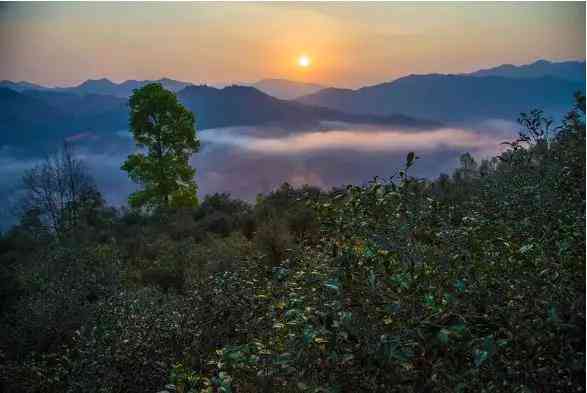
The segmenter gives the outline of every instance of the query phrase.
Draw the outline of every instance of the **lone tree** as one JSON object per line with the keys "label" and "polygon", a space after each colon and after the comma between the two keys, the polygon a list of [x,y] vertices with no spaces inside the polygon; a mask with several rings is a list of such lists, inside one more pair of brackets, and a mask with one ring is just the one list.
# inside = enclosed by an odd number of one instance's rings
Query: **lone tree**
{"label": "lone tree", "polygon": [[143,189],[130,195],[129,202],[132,207],[163,208],[191,207],[197,205],[197,186],[194,180],[195,171],[189,164],[190,155],[199,150],[199,141],[196,136],[193,114],[179,103],[175,94],[165,89],[159,83],[151,83],[135,91],[129,101],[130,111],[130,127],[137,145],[145,151],[129,155],[121,168],[128,172],[130,178],[135,182],[143,185]]}

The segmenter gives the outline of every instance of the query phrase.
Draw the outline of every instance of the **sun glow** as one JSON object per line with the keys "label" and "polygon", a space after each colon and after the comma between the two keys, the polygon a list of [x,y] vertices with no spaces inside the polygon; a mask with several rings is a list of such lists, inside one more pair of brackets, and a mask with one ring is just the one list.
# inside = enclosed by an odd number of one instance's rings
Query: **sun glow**
{"label": "sun glow", "polygon": [[298,65],[301,67],[306,68],[310,66],[312,61],[311,62],[311,58],[306,55],[301,55],[298,59]]}

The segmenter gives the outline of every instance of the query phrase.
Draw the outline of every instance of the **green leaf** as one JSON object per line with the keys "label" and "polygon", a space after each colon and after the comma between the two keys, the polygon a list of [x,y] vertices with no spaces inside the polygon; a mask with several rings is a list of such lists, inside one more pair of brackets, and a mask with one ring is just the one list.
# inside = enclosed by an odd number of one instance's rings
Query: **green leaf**
{"label": "green leaf", "polygon": [[339,289],[339,284],[338,280],[333,278],[329,280],[323,285],[327,288],[334,290],[338,292],[340,288]]}
{"label": "green leaf", "polygon": [[375,287],[376,279],[375,272],[374,274],[373,270],[369,270],[368,277],[368,284],[371,289],[374,289]]}
{"label": "green leaf", "polygon": [[478,349],[474,351],[474,363],[475,367],[479,367],[488,359],[489,355],[490,354],[486,351]]}
{"label": "green leaf", "polygon": [[444,345],[448,344],[450,331],[446,329],[441,329],[438,334],[438,338],[440,342]]}
{"label": "green leaf", "polygon": [[451,332],[460,335],[464,333],[466,329],[465,325],[462,323],[458,323],[454,325],[453,325],[449,328]]}
{"label": "green leaf", "polygon": [[490,356],[494,354],[496,346],[495,345],[495,341],[493,335],[488,335],[490,336],[486,336],[484,340],[484,349],[488,354]]}
{"label": "green leaf", "polygon": [[316,336],[316,334],[312,328],[308,326],[307,325],[304,329],[303,334],[303,340],[306,345],[307,345],[311,344]]}
{"label": "green leaf", "polygon": [[435,303],[433,295],[429,294],[426,294],[424,298],[424,303],[427,305],[431,307],[434,306]]}
{"label": "green leaf", "polygon": [[548,321],[556,323],[559,323],[560,321],[556,310],[556,306],[552,304],[551,303],[548,307],[547,314],[548,312]]}
{"label": "green leaf", "polygon": [[465,285],[463,280],[457,280],[455,284],[454,285],[455,288],[458,293],[462,293],[465,289]]}
{"label": "green leaf", "polygon": [[368,258],[374,257],[376,255],[374,251],[371,247],[365,247],[364,252],[363,250],[363,255]]}

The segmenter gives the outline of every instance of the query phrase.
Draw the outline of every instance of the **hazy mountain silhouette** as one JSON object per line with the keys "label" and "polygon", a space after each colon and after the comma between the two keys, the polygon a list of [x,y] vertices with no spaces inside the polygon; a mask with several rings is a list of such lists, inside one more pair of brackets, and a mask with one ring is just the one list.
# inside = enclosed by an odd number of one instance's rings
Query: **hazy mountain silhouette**
{"label": "hazy mountain silhouette", "polygon": [[[0,116],[0,145],[20,146],[32,151],[39,146],[54,144],[67,137],[79,135],[106,135],[128,128],[128,112],[127,99],[111,95],[97,94],[81,94],[52,90],[48,91],[28,90],[19,93],[11,89],[0,88],[0,106],[4,109]],[[302,127],[310,127],[319,126],[322,121],[371,124],[395,125],[405,127],[425,128],[438,127],[439,123],[415,119],[400,115],[384,117],[380,116],[348,114],[325,108],[317,108],[294,102],[276,99],[252,87],[240,86],[232,86],[221,89],[205,86],[190,86],[178,92],[178,97],[196,116],[196,127],[200,130],[219,127],[273,125],[294,131]],[[99,85],[106,87],[107,83]]]}
{"label": "hazy mountain silhouette", "polygon": [[167,89],[176,92],[186,87],[191,85],[191,83],[165,78],[154,80],[128,80],[118,84],[106,78],[99,79],[89,79],[76,86],[70,87],[47,87],[23,81],[19,82],[14,82],[5,80],[0,82],[0,88],[9,88],[15,91],[20,92],[27,90],[54,91],[55,92],[72,93],[80,95],[93,94],[106,95],[110,95],[118,97],[130,97],[134,89],[139,88],[149,83],[155,82],[160,83]]}
{"label": "hazy mountain silhouette", "polygon": [[128,108],[126,99],[107,95],[97,95],[93,94],[81,95],[63,92],[26,90],[20,93],[8,88],[0,88],[0,105],[3,109],[0,113],[0,146],[4,145],[16,147],[23,147],[32,152],[37,148],[57,143],[65,138],[81,134],[92,134],[97,135],[123,129],[128,126]]}
{"label": "hazy mountain silhouette", "polygon": [[[554,63],[546,61],[539,61],[525,66],[502,66],[465,75],[412,75],[390,82],[353,90],[349,89],[326,88],[291,101],[276,98],[270,95],[289,97],[304,91],[317,89],[321,86],[276,79],[262,80],[254,85],[264,88],[266,93],[250,86],[231,86],[220,89],[207,86],[195,86],[190,83],[164,78],[157,81],[177,93],[179,98],[196,116],[198,129],[238,126],[276,125],[289,130],[319,126],[322,121],[393,125],[418,128],[435,127],[438,123],[418,119],[430,119],[446,122],[472,121],[499,118],[513,120],[523,111],[539,108],[551,115],[563,114],[571,104],[573,91],[585,89],[585,84],[574,80],[584,75],[585,62]],[[133,90],[151,82],[147,80],[128,80],[119,84],[106,79],[86,80],[76,87],[50,88],[27,82],[0,81],[0,145],[12,145],[34,150],[37,145],[53,143],[69,136],[83,134],[107,134],[128,128],[127,98]]]}
{"label": "hazy mountain silhouette", "polygon": [[310,106],[294,102],[277,99],[252,87],[235,85],[219,89],[207,86],[191,86],[181,90],[178,94],[179,99],[192,111],[196,114],[197,127],[202,129],[243,125],[265,125],[272,124],[287,127],[299,127],[316,126],[322,121],[335,121],[352,123],[401,125],[405,127],[417,127],[421,128],[439,126],[437,122],[419,120],[400,115],[394,116],[354,115],[330,109]]}
{"label": "hazy mountain silhouette", "polygon": [[16,145],[16,146],[33,144],[37,141],[46,137],[53,131],[53,125],[62,123],[66,118],[43,100],[38,98],[28,96],[8,88],[0,88],[0,128],[0,145]]}
{"label": "hazy mountain silhouette", "polygon": [[295,99],[305,95],[311,94],[325,88],[325,86],[314,84],[294,81],[283,79],[263,79],[251,85],[253,87],[265,93],[277,98],[287,100]]}
{"label": "hazy mountain silhouette", "polygon": [[157,82],[162,84],[167,89],[176,92],[192,84],[189,83],[175,80],[167,78],[163,78],[158,80],[128,80],[121,83],[117,84],[105,78],[94,80],[88,80],[77,86],[66,88],[58,88],[59,91],[76,93],[79,94],[93,94],[112,95],[118,97],[128,97],[132,94],[133,90],[141,87],[149,83]]}
{"label": "hazy mountain silhouette", "polygon": [[127,99],[105,94],[86,94],[82,95],[73,93],[50,90],[24,90],[21,94],[41,100],[51,107],[62,113],[77,117],[81,117],[90,115],[94,116],[117,111],[128,111],[127,106]]}
{"label": "hazy mountain silhouette", "polygon": [[[99,79],[89,79],[76,86],[70,87],[48,87],[23,81],[19,82],[14,82],[6,80],[0,82],[0,87],[9,88],[18,92],[29,90],[44,90],[73,93],[78,94],[91,94],[110,95],[120,97],[130,97],[134,89],[139,88],[149,83],[160,83],[167,89],[176,92],[194,84],[168,78],[164,78],[156,80],[128,80],[120,83],[116,83],[106,78]],[[254,83],[233,83],[228,85],[236,85],[251,86],[261,91],[274,97],[287,100],[296,98],[319,91],[326,87],[321,85],[292,81],[284,79],[264,79]]]}
{"label": "hazy mountain silhouette", "polygon": [[586,67],[586,63],[578,61],[552,62],[545,60],[539,60],[533,63],[525,65],[517,66],[509,64],[505,64],[494,68],[484,69],[468,74],[470,76],[498,76],[512,78],[537,78],[550,76],[556,78],[585,83]]}
{"label": "hazy mountain silhouette", "polygon": [[350,113],[384,115],[399,113],[409,116],[436,119],[440,121],[466,121],[493,118],[516,119],[520,113],[536,108],[543,109],[548,114],[559,115],[567,110],[572,103],[572,95],[574,91],[580,90],[584,91],[585,84],[551,77],[533,78],[508,78],[492,76],[483,77],[477,76],[430,74],[428,75],[412,75],[390,82],[362,88],[356,90],[329,88],[307,96],[301,97],[297,101],[305,104],[326,107]]}
{"label": "hazy mountain silhouette", "polygon": [[24,81],[15,82],[7,80],[2,80],[0,83],[0,88],[8,88],[15,91],[19,92],[32,89],[37,90],[47,90],[51,88],[32,83]]}

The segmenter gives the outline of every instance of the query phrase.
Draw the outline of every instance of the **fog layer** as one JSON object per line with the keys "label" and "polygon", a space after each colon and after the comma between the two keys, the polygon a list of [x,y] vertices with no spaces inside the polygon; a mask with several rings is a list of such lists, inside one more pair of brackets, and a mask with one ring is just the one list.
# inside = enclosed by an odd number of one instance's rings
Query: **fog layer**
{"label": "fog layer", "polygon": [[[420,131],[340,124],[325,124],[324,131],[313,131],[242,127],[214,129],[197,132],[202,144],[201,151],[192,157],[191,162],[195,168],[200,197],[214,192],[227,192],[236,197],[252,201],[258,193],[267,193],[286,181],[295,186],[309,184],[325,188],[351,183],[362,184],[376,176],[388,177],[401,167],[408,152],[413,151],[420,157],[412,172],[415,176],[433,178],[444,172],[448,173],[457,166],[460,153],[469,152],[478,158],[491,157],[501,149],[500,143],[513,137],[513,124],[499,121],[489,121],[472,128],[448,128]],[[120,169],[122,163],[135,149],[130,132],[123,131],[109,136],[86,136],[72,141],[80,158],[84,160],[109,203],[119,206],[125,203],[128,196],[136,187]],[[25,170],[40,162],[42,158],[22,158],[8,147],[0,148],[0,202],[3,207],[0,228],[14,222],[12,206],[20,188],[19,179]]]}

